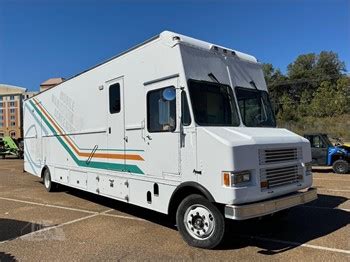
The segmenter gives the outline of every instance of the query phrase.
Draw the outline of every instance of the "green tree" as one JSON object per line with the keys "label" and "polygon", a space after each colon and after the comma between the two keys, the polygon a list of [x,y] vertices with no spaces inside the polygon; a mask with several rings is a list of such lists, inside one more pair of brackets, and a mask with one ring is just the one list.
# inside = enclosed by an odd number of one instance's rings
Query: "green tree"
{"label": "green tree", "polygon": [[272,64],[263,64],[263,70],[270,93],[272,102],[276,105],[275,108],[278,118],[284,121],[295,120],[301,117],[313,115],[317,117],[338,115],[350,112],[350,89],[349,79],[344,73],[346,69],[344,64],[334,52],[323,51],[319,54],[312,53],[299,55],[292,63],[288,65],[286,75],[282,74],[279,69],[274,68]]}
{"label": "green tree", "polygon": [[281,121],[286,122],[294,120],[297,120],[298,116],[297,115],[296,109],[296,105],[294,101],[286,94],[280,98],[280,108],[277,114],[277,119]]}

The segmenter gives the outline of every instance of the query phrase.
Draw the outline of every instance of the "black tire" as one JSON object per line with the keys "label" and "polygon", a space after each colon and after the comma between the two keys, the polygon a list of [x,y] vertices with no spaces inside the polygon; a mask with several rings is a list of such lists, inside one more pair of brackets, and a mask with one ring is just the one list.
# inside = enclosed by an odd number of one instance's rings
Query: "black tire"
{"label": "black tire", "polygon": [[225,222],[223,214],[218,209],[216,206],[200,195],[193,194],[185,198],[180,204],[176,213],[176,221],[178,229],[183,239],[191,246],[208,249],[212,249],[219,245],[223,238],[225,231]]}
{"label": "black tire", "polygon": [[349,170],[349,163],[347,161],[343,160],[339,159],[341,160],[336,160],[333,164],[333,171],[338,174],[346,174]]}
{"label": "black tire", "polygon": [[57,188],[57,184],[53,182],[52,183],[51,176],[50,172],[48,168],[45,168],[43,176],[43,181],[45,189],[49,192],[54,192]]}

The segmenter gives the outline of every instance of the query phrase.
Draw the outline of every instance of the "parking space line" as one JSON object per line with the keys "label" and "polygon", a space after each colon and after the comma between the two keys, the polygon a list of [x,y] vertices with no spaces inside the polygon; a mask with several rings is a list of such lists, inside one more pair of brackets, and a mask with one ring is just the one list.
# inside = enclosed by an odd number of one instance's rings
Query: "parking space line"
{"label": "parking space line", "polygon": [[149,222],[146,220],[141,218],[135,217],[126,216],[122,215],[110,214],[103,213],[103,214],[101,213],[100,215],[104,216],[113,217],[127,219],[141,221]]}
{"label": "parking space line", "polygon": [[73,220],[59,224],[55,226],[44,228],[40,230],[35,231],[21,236],[7,240],[0,242],[0,244],[2,244],[18,239],[24,239],[32,236],[35,234],[36,234],[48,231],[54,229],[59,228],[63,226],[71,224],[94,217],[99,215],[99,213],[94,213],[96,214],[93,214],[86,216]]}
{"label": "parking space line", "polygon": [[238,236],[244,238],[246,238],[256,240],[271,242],[289,245],[298,247],[299,246],[315,249],[326,251],[335,252],[345,254],[350,254],[350,250],[346,250],[342,249],[332,248],[321,246],[309,244],[305,244],[297,242],[288,241],[276,239],[261,237],[257,236],[243,235],[239,234]]}
{"label": "parking space line", "polygon": [[346,182],[350,182],[350,179],[335,179],[321,178],[313,177],[314,180],[318,180],[333,181],[339,181]]}
{"label": "parking space line", "polygon": [[35,234],[36,234],[48,231],[54,229],[60,228],[60,227],[68,225],[85,220],[91,218],[101,215],[103,215],[107,212],[109,212],[113,210],[114,209],[108,209],[108,210],[101,212],[93,212],[93,214],[76,219],[69,221],[53,226],[41,229],[24,235],[11,239],[0,242],[0,244],[2,244],[13,240],[20,239],[24,239],[32,236]]}
{"label": "parking space line", "polygon": [[317,187],[318,191],[322,191],[337,192],[345,192],[350,193],[350,190],[345,190],[331,189],[322,188],[318,188]]}
{"label": "parking space line", "polygon": [[48,207],[63,209],[73,211],[83,212],[85,213],[94,214],[98,213],[98,212],[87,210],[74,208],[61,206],[48,204],[34,202],[21,200],[9,198],[4,197],[0,197],[0,200],[4,200],[16,202],[28,204],[41,206]]}
{"label": "parking space line", "polygon": [[10,167],[2,167],[1,166],[0,171],[5,170],[15,171],[17,169],[13,167],[12,168]]}

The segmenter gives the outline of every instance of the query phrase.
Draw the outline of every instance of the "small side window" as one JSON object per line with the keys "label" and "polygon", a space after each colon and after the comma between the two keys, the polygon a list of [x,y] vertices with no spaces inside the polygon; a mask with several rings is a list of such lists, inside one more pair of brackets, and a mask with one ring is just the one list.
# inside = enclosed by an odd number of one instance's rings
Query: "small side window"
{"label": "small side window", "polygon": [[187,126],[191,124],[191,118],[189,110],[188,100],[187,99],[186,93],[187,92],[183,91],[181,93],[181,104],[182,114],[181,121],[184,126]]}
{"label": "small side window", "polygon": [[315,136],[313,140],[313,144],[314,146],[312,147],[319,148],[325,148],[324,144],[320,136]]}
{"label": "small side window", "polygon": [[176,92],[174,87],[166,87],[158,90],[150,91],[147,95],[147,127],[149,132],[171,132],[175,131],[176,127]]}
{"label": "small side window", "polygon": [[118,83],[111,85],[109,88],[109,106],[110,114],[112,114],[119,113],[121,108],[120,91],[120,87],[119,83]]}

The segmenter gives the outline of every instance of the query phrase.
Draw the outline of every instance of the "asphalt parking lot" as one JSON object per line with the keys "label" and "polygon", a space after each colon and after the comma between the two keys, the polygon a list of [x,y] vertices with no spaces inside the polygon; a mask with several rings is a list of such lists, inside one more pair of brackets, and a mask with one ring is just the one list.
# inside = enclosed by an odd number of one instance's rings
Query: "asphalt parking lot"
{"label": "asphalt parking lot", "polygon": [[326,170],[314,172],[314,186],[318,188],[319,199],[305,206],[293,208],[288,217],[280,220],[264,219],[229,223],[229,229],[223,244],[216,250],[204,250],[190,247],[185,244],[174,227],[164,215],[76,190],[66,188],[56,193],[47,193],[39,178],[23,172],[23,164],[21,160],[9,159],[0,161],[0,261],[31,261],[48,260],[52,261],[103,260],[201,260],[209,261],[218,260],[274,260],[295,261],[299,260],[316,261],[350,261],[350,175],[336,175]]}

